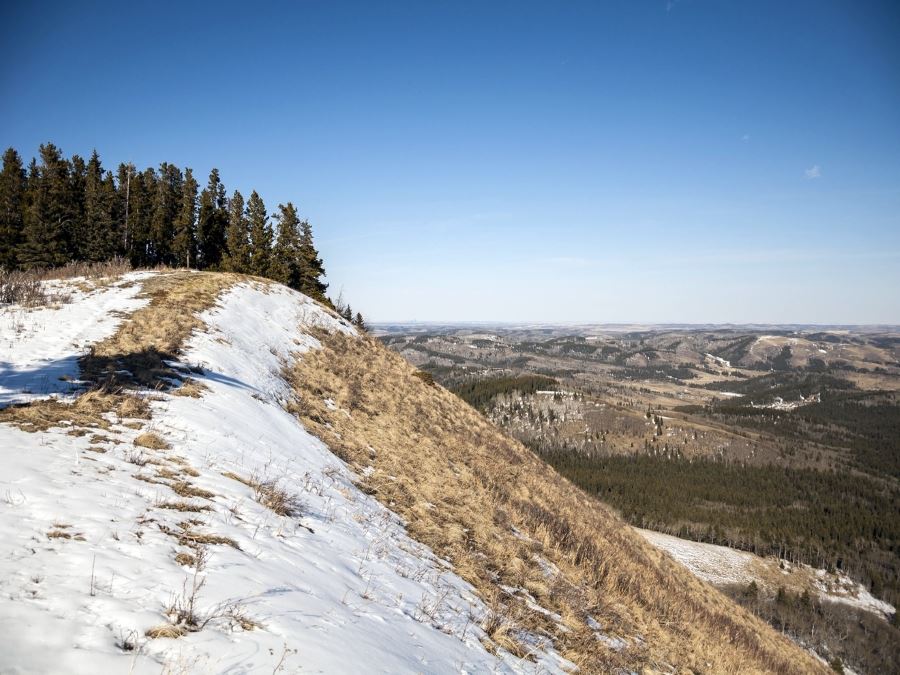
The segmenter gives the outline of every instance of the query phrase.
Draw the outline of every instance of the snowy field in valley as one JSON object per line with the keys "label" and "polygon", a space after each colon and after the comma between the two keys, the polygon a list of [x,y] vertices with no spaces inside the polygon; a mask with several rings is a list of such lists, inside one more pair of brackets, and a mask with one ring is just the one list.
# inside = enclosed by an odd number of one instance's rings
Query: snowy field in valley
{"label": "snowy field in valley", "polygon": [[808,589],[824,600],[846,604],[878,614],[885,617],[895,612],[893,606],[874,597],[862,586],[843,574],[830,574],[825,570],[794,564],[771,557],[761,557],[751,553],[717,545],[687,540],[655,531],[633,528],[653,545],[666,552],[700,578],[715,585],[748,584],[754,580],[774,591],[778,585]]}
{"label": "snowy field in valley", "polygon": [[[150,420],[123,420],[109,413],[109,429],[76,436],[59,427],[33,434],[0,424],[0,673],[163,673],[370,672],[374,673],[559,672],[571,667],[551,651],[537,653],[535,662],[487,652],[480,623],[488,611],[470,587],[428,549],[410,539],[398,517],[356,487],[352,472],[283,408],[292,393],[280,374],[293,357],[319,345],[308,332],[313,325],[351,332],[351,328],[302,295],[278,286],[244,283],[226,291],[217,306],[201,315],[207,329],[193,334],[180,361],[201,385],[200,397],[145,392],[153,412]],[[23,313],[23,324],[3,323],[1,388],[6,402],[67,389],[56,383],[43,391],[34,383],[77,377],[77,357],[93,342],[113,333],[122,313],[139,308],[139,284],[124,283],[73,298],[70,304]],[[147,637],[148,629],[172,627],[177,609],[189,605],[204,627],[177,637]],[[280,515],[260,502],[263,485],[287,498],[290,515]],[[156,448],[135,446],[135,438],[148,433],[166,443]],[[191,566],[184,557],[199,554],[204,564]]]}

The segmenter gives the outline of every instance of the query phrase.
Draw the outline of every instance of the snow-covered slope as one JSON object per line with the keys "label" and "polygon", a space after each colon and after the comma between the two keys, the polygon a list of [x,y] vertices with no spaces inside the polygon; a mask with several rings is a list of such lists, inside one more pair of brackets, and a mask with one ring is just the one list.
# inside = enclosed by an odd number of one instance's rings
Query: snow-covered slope
{"label": "snow-covered slope", "polygon": [[[216,307],[201,316],[206,329],[194,333],[180,359],[200,385],[198,397],[144,392],[153,412],[149,420],[127,420],[108,414],[109,429],[83,434],[64,426],[34,433],[0,424],[0,673],[63,672],[67,673],[442,672],[560,671],[568,665],[551,652],[538,654],[536,663],[485,650],[480,623],[487,611],[470,586],[427,549],[409,538],[397,516],[358,489],[348,468],[283,409],[291,394],[280,373],[293,356],[319,346],[310,329],[317,326],[352,332],[351,328],[305,297],[279,286],[244,282],[225,292]],[[139,278],[137,284],[114,286],[56,309],[39,310],[24,337],[18,338],[6,317],[2,323],[3,367],[0,383],[6,401],[17,400],[45,374],[76,376],[72,365],[89,340],[98,340],[116,329],[112,312],[138,308]],[[188,607],[203,627],[178,637],[148,637],[148,630],[173,627],[176,609]],[[281,509],[263,505],[272,494],[282,498]]]}

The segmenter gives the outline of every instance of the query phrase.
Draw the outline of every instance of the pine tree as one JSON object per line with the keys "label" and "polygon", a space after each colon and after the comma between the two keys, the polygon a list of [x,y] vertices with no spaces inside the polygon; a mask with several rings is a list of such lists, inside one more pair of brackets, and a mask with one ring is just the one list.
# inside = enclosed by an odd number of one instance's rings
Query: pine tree
{"label": "pine tree", "polygon": [[309,222],[304,220],[301,224],[301,232],[299,250],[301,265],[299,290],[306,295],[322,302],[326,302],[325,293],[328,285],[321,280],[325,275],[322,261],[314,245],[312,231]]}
{"label": "pine tree", "polygon": [[302,264],[300,244],[300,234],[298,230],[300,223],[296,209],[290,201],[287,205],[279,204],[279,212],[275,217],[278,223],[278,231],[276,240],[273,247],[270,274],[271,278],[296,290],[300,290],[301,284]]}
{"label": "pine tree", "polygon": [[0,269],[14,269],[17,265],[18,249],[21,245],[23,238],[23,212],[25,204],[26,174],[20,156],[13,148],[9,148],[3,155],[3,165],[0,174]]}
{"label": "pine tree", "polygon": [[62,265],[69,261],[71,249],[71,228],[74,211],[70,196],[70,165],[55,145],[50,143],[40,146],[41,164],[32,163],[27,182],[27,195],[28,205],[24,215],[25,242],[21,248],[20,263],[24,268],[49,267]]}
{"label": "pine tree", "polygon": [[197,230],[197,239],[199,263],[200,268],[218,268],[225,252],[227,218],[227,200],[224,186],[220,181],[218,169],[213,168],[210,174],[207,187],[201,192],[199,210]]}
{"label": "pine tree", "polygon": [[249,226],[245,211],[245,205],[243,197],[239,191],[235,191],[229,203],[228,225],[226,233],[226,254],[223,260],[223,268],[227,271],[241,273],[247,273],[250,268],[250,237]]}
{"label": "pine tree", "polygon": [[190,268],[192,264],[196,264],[195,241],[195,225],[197,210],[197,198],[198,184],[193,175],[192,169],[186,167],[182,187],[180,209],[175,222],[175,233],[172,248],[177,264]]}
{"label": "pine tree", "polygon": [[255,190],[251,194],[247,204],[247,217],[250,233],[250,273],[262,276],[268,276],[271,262],[272,232],[268,220],[264,202]]}
{"label": "pine tree", "polygon": [[363,332],[367,332],[368,328],[361,313],[357,312],[353,323],[356,328]]}

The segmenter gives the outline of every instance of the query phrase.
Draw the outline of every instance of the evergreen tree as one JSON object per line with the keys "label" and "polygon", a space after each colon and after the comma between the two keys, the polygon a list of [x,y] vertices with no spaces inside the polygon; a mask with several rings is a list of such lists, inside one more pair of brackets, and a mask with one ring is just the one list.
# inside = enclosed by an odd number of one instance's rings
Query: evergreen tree
{"label": "evergreen tree", "polygon": [[213,168],[210,174],[207,187],[201,192],[197,230],[197,239],[199,263],[200,268],[217,268],[220,264],[225,251],[226,231],[228,217],[227,210],[227,200],[224,186],[220,181],[218,169]]}
{"label": "evergreen tree", "polygon": [[189,268],[196,263],[195,242],[195,225],[197,210],[197,200],[198,184],[193,175],[192,169],[186,167],[182,187],[180,209],[175,224],[175,232],[173,244],[173,253],[178,264]]}
{"label": "evergreen tree", "polygon": [[71,249],[69,253],[70,258],[78,260],[88,259],[90,244],[85,219],[85,191],[87,167],[83,159],[76,153],[69,162],[70,167],[67,199],[71,211],[69,228]]}
{"label": "evergreen tree", "polygon": [[296,209],[290,201],[287,205],[279,204],[279,212],[275,217],[278,223],[278,234],[273,247],[270,274],[271,278],[292,288],[300,291],[303,260],[301,259],[300,234],[298,227],[300,223]]}
{"label": "evergreen tree", "polygon": [[0,268],[7,269],[14,269],[17,265],[18,249],[21,245],[23,237],[23,211],[25,206],[26,174],[20,156],[13,148],[9,148],[3,155],[3,165],[0,174]]}
{"label": "evergreen tree", "polygon": [[314,245],[311,227],[308,221],[302,221],[301,226],[301,232],[299,250],[301,265],[300,280],[298,290],[311,297],[322,302],[327,302],[325,292],[328,285],[321,280],[325,275],[323,264]]}
{"label": "evergreen tree", "polygon": [[255,190],[251,194],[247,204],[247,217],[250,234],[250,260],[249,273],[261,276],[267,276],[271,265],[272,232],[269,225],[264,202]]}
{"label": "evergreen tree", "polygon": [[32,163],[27,183],[28,206],[24,215],[25,242],[21,248],[20,264],[26,268],[59,266],[69,261],[71,252],[71,228],[74,209],[70,197],[70,163],[62,157],[59,149],[51,143],[40,146],[41,164]]}
{"label": "evergreen tree", "polygon": [[87,165],[84,188],[83,234],[85,251],[79,256],[86,260],[97,261],[108,260],[114,256],[118,250],[115,216],[115,187],[110,173],[104,176],[99,156],[95,149]]}
{"label": "evergreen tree", "polygon": [[177,263],[172,248],[175,231],[175,221],[178,215],[181,198],[183,177],[180,168],[165,162],[160,165],[159,178],[157,182],[154,195],[150,237],[151,245],[151,259],[154,264],[172,265]]}
{"label": "evergreen tree", "polygon": [[354,320],[353,321],[354,326],[363,332],[367,332],[368,328],[361,313],[357,312]]}
{"label": "evergreen tree", "polygon": [[249,272],[250,265],[250,237],[249,226],[245,211],[245,206],[243,196],[239,191],[235,191],[230,201],[229,208],[228,225],[226,233],[226,254],[223,260],[223,268],[227,271],[241,273]]}
{"label": "evergreen tree", "polygon": [[151,220],[153,212],[153,196],[156,192],[158,179],[154,168],[149,168],[131,177],[130,182],[129,218],[130,222],[129,258],[133,266],[151,266],[156,264],[152,236]]}

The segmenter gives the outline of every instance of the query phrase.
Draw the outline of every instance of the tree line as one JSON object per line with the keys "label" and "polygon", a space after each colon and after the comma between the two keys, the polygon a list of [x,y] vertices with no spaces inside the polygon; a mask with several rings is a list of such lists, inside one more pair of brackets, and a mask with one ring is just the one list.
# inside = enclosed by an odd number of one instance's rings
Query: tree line
{"label": "tree line", "polygon": [[630,524],[685,538],[747,550],[760,555],[773,555],[823,568],[840,569],[867,586],[872,594],[896,605],[900,600],[900,519],[896,518],[899,494],[896,487],[858,474],[774,466],[744,466],[707,459],[682,460],[643,455],[609,455],[558,448],[549,449],[536,442],[532,448],[555,469],[582,489],[615,507]]}
{"label": "tree line", "polygon": [[[120,163],[115,172],[104,168],[96,150],[87,161],[77,154],[68,159],[54,143],[41,144],[38,157],[25,166],[16,149],[6,149],[0,174],[0,269],[25,270],[56,267],[74,261],[100,262],[122,257],[136,267],[172,266],[250,274],[270,278],[327,304],[324,266],[315,245],[309,220],[301,219],[293,202],[281,204],[270,214],[261,196],[254,189],[247,198],[237,189],[229,196],[217,169],[213,168],[202,190],[192,170],[166,162],[140,170],[130,163]],[[337,310],[363,328],[361,313],[354,317],[343,303]]]}

